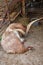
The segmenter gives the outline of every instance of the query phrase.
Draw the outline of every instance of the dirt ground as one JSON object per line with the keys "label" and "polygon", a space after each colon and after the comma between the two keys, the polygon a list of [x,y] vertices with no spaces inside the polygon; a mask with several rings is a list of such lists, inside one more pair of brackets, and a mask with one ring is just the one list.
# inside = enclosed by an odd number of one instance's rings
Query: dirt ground
{"label": "dirt ground", "polygon": [[8,54],[4,52],[0,44],[0,65],[43,65],[43,25],[35,27],[34,26],[32,27],[28,35],[27,40],[25,43],[26,46],[30,46],[29,45],[34,47],[34,50],[30,50],[23,54]]}

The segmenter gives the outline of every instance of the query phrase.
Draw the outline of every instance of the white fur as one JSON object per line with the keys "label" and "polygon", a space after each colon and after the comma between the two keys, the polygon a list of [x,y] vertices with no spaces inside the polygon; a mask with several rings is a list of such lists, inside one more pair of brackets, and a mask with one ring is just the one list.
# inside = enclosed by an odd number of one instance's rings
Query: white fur
{"label": "white fur", "polygon": [[17,30],[15,29],[13,30],[9,28],[10,29],[5,30],[10,32],[12,32],[10,31],[14,32],[14,33],[20,40],[22,43],[24,40],[24,38],[21,38]]}
{"label": "white fur", "polygon": [[21,38],[17,30],[15,28],[14,32],[16,35],[20,40],[22,43],[24,40],[24,38]]}

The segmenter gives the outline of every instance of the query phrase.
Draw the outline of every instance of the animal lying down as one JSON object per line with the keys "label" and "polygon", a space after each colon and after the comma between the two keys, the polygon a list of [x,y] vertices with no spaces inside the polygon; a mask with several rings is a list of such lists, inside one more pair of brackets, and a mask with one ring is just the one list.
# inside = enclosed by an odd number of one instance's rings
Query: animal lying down
{"label": "animal lying down", "polygon": [[32,46],[25,47],[24,42],[24,38],[20,37],[23,36],[27,35],[28,32],[32,24],[38,20],[43,19],[41,18],[39,19],[38,19],[34,21],[33,21],[27,25],[27,28],[21,24],[20,23],[16,23],[10,24],[6,30],[3,34],[2,36],[1,45],[6,52],[9,53],[23,53],[33,48],[34,47],[30,47]]}
{"label": "animal lying down", "polygon": [[[32,48],[33,47],[27,47],[27,49],[24,45],[24,38],[21,38],[20,36],[25,34],[25,31],[26,29],[22,24],[18,23],[14,23],[10,25],[9,26],[6,30],[2,36],[2,39],[1,44],[4,50],[8,53],[23,53],[28,50]],[[19,36],[19,34],[20,34],[20,35]]]}

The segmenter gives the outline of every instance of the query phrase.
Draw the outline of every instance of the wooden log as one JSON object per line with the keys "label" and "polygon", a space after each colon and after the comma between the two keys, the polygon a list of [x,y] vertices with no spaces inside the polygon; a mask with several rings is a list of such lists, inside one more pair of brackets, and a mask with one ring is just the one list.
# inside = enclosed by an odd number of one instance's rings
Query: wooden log
{"label": "wooden log", "polygon": [[25,0],[22,0],[22,14],[24,18],[25,16]]}
{"label": "wooden log", "polygon": [[17,13],[16,14],[14,17],[14,18],[11,19],[11,21],[14,21],[21,12],[21,10]]}
{"label": "wooden log", "polygon": [[6,4],[6,10],[9,21],[10,21],[10,19],[9,8],[7,0],[4,0]]}
{"label": "wooden log", "polygon": [[21,1],[19,0],[13,0],[8,4],[9,12],[10,14],[14,9],[15,2],[16,3]]}

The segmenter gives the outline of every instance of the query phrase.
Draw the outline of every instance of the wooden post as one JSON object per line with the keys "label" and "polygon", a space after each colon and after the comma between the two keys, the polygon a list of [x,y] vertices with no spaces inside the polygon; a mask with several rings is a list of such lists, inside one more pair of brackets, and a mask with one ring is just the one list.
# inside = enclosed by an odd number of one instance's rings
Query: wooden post
{"label": "wooden post", "polygon": [[22,0],[22,14],[24,18],[25,16],[25,0]]}
{"label": "wooden post", "polygon": [[4,0],[6,4],[6,13],[4,14],[7,14],[8,18],[9,22],[10,20],[10,16],[9,12],[8,1],[6,0]]}

